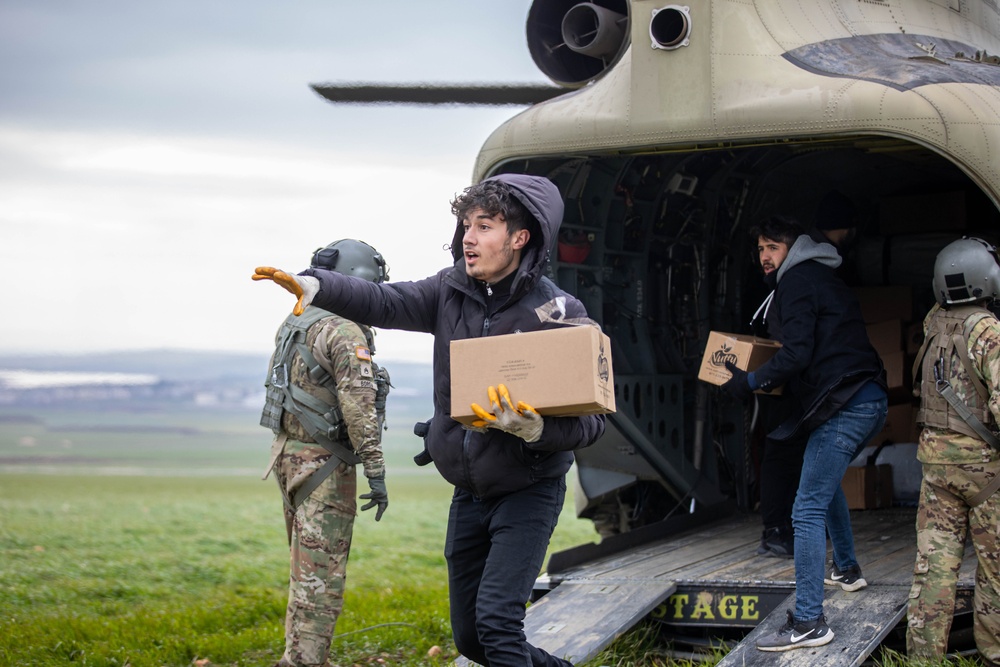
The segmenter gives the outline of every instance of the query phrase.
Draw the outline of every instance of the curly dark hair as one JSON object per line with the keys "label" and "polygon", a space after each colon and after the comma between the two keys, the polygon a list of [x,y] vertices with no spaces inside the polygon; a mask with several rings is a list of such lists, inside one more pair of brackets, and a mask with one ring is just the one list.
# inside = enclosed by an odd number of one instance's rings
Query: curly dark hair
{"label": "curly dark hair", "polygon": [[527,229],[531,234],[531,243],[541,240],[540,227],[534,217],[513,193],[512,187],[502,181],[492,180],[485,180],[467,188],[451,202],[452,211],[460,224],[473,209],[482,209],[491,217],[500,214],[506,222],[509,236],[522,229]]}
{"label": "curly dark hair", "polygon": [[795,219],[789,216],[781,215],[772,215],[751,227],[748,233],[751,242],[755,244],[760,237],[786,244],[790,248],[795,242],[798,237],[805,233],[803,226]]}

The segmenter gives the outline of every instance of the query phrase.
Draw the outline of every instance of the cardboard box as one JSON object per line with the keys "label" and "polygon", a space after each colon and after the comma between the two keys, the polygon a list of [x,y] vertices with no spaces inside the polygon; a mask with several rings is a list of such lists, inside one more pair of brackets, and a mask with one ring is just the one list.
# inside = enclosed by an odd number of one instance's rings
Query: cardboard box
{"label": "cardboard box", "polygon": [[859,287],[854,290],[860,304],[864,321],[870,323],[896,319],[908,322],[913,319],[912,287],[908,286],[875,286],[873,287]]}
{"label": "cardboard box", "polygon": [[866,328],[869,340],[880,356],[889,353],[896,352],[902,350],[902,331],[903,329],[902,320],[898,319],[885,320],[885,321],[867,324]]}
{"label": "cardboard box", "polygon": [[525,401],[544,416],[574,416],[615,412],[615,401],[610,339],[596,327],[586,325],[539,331],[451,341],[451,417],[467,425],[477,419],[470,406],[473,402],[489,410],[488,386],[506,385],[514,402]]}
{"label": "cardboard box", "polygon": [[909,374],[905,366],[905,353],[901,350],[880,355],[885,368],[888,388],[890,391],[904,388],[906,380]]}
{"label": "cardboard box", "polygon": [[886,441],[894,443],[906,443],[917,442],[918,432],[914,420],[916,413],[911,403],[902,403],[889,406],[884,427],[879,435],[875,437],[872,444],[880,444]]}
{"label": "cardboard box", "polygon": [[969,206],[964,191],[952,191],[950,192],[918,193],[883,197],[879,203],[879,231],[882,236],[934,232],[940,230],[942,220],[948,220],[949,230],[960,230],[966,228]]}
{"label": "cardboard box", "polygon": [[849,510],[887,508],[892,506],[893,491],[892,478],[892,466],[888,464],[849,466],[842,481],[842,489],[846,496]]}
{"label": "cardboard box", "polygon": [[[724,367],[727,360],[743,370],[752,371],[758,368],[773,356],[782,347],[779,342],[754,336],[711,331],[709,335],[699,372],[698,379],[720,386],[731,378],[731,373]],[[780,393],[781,388],[768,392],[773,395]]]}

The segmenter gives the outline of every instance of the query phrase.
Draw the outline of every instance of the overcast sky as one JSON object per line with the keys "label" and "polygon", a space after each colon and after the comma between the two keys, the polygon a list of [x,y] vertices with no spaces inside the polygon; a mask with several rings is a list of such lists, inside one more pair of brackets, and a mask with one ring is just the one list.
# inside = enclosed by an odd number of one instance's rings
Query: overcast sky
{"label": "overcast sky", "polygon": [[[393,280],[414,280],[430,275],[451,261],[445,248],[455,226],[447,202],[470,182],[475,155],[489,132],[520,109],[335,106],[316,95],[307,84],[337,81],[417,82],[547,82],[531,61],[523,35],[530,0],[404,2],[399,0],[220,1],[154,0],[148,2],[0,0],[0,253],[5,279],[0,286],[0,353],[70,352],[172,348],[269,352],[277,326],[293,304],[289,295],[275,285],[250,281],[254,266],[265,264],[296,271],[306,267],[313,249],[343,237],[361,238],[385,254]],[[379,358],[429,360],[430,336],[379,332]]]}

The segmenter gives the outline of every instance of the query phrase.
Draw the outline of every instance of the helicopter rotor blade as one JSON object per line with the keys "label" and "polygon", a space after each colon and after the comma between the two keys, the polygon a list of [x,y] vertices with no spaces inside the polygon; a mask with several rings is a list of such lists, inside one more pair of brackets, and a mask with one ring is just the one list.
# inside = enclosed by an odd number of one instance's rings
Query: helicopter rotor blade
{"label": "helicopter rotor blade", "polygon": [[343,104],[389,104],[434,105],[529,106],[565,93],[565,89],[543,84],[435,84],[427,83],[405,84],[379,84],[359,82],[310,84],[314,91],[332,103]]}

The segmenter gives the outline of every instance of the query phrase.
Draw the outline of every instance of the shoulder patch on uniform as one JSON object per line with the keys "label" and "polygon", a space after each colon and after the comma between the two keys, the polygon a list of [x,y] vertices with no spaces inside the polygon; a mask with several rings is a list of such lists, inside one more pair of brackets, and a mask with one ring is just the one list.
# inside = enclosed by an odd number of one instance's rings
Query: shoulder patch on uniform
{"label": "shoulder patch on uniform", "polygon": [[356,346],[355,351],[356,357],[361,360],[366,361],[371,361],[371,356],[370,349],[365,346]]}

